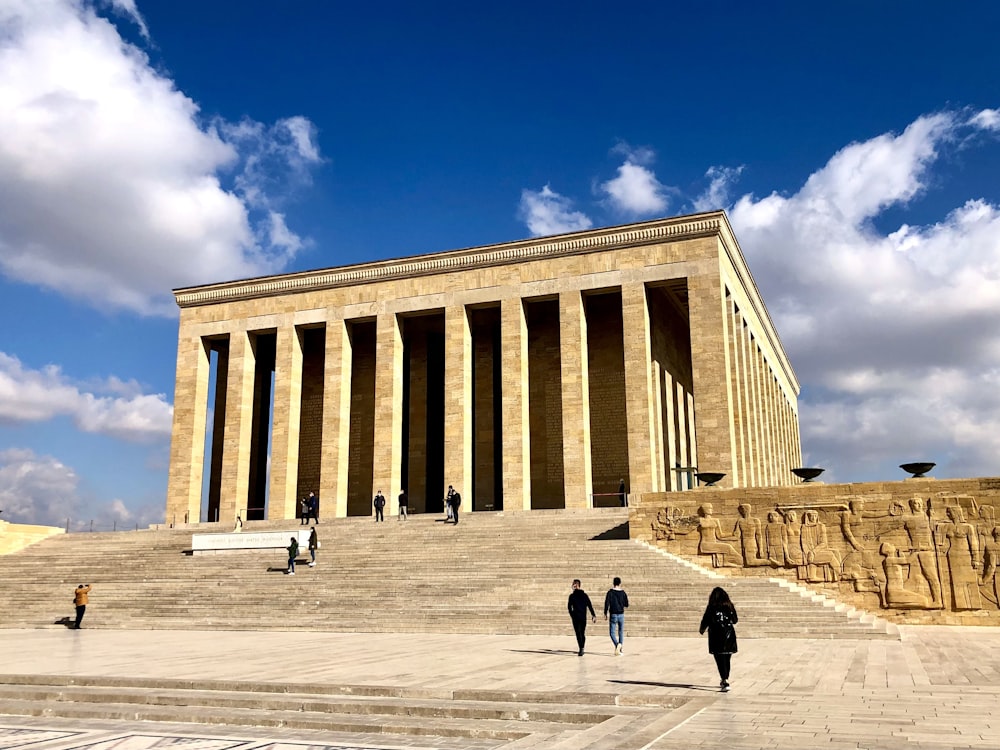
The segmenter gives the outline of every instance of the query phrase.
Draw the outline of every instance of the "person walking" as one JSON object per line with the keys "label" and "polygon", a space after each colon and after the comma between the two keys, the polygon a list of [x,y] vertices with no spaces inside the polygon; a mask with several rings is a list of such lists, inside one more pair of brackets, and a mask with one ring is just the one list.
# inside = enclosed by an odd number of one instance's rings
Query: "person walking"
{"label": "person walking", "polygon": [[73,599],[75,604],[76,614],[75,624],[73,629],[80,629],[89,599],[89,594],[92,589],[92,585],[88,584],[80,584],[74,591],[74,595]]}
{"label": "person walking", "polygon": [[586,638],[585,634],[588,611],[592,622],[596,622],[596,615],[589,597],[581,588],[581,583],[580,579],[573,579],[572,584],[572,591],[568,599],[568,610],[574,629],[579,650],[578,655],[583,657]]}
{"label": "person walking", "polygon": [[711,592],[708,603],[700,624],[699,633],[703,634],[708,630],[708,647],[716,662],[720,678],[720,688],[722,692],[729,692],[730,661],[733,654],[738,652],[735,625],[738,621],[737,612],[726,591],[720,587],[715,587]]}
{"label": "person walking", "polygon": [[295,563],[299,550],[299,544],[296,537],[292,536],[290,539],[290,544],[287,548],[288,556],[288,564],[287,575],[295,575]]}
{"label": "person walking", "polygon": [[406,520],[408,517],[408,496],[404,488],[400,493],[398,498],[399,506],[399,520]]}
{"label": "person walking", "polygon": [[319,522],[319,499],[315,492],[311,491],[308,498],[309,512],[312,518],[317,525]]}
{"label": "person walking", "polygon": [[623,650],[624,628],[624,611],[629,605],[627,594],[622,588],[620,576],[613,579],[613,586],[606,594],[603,611],[605,619],[609,621],[609,631],[611,639],[615,647],[615,655],[621,655]]}
{"label": "person walking", "polygon": [[375,510],[375,522],[384,522],[384,509],[386,502],[381,490],[379,489],[373,501],[373,505]]}
{"label": "person walking", "polygon": [[459,508],[461,504],[461,496],[458,491],[454,491],[450,497],[449,504],[451,508],[451,514],[455,525],[459,524]]}
{"label": "person walking", "polygon": [[316,563],[316,551],[319,547],[318,533],[314,525],[311,529],[308,544],[308,548],[310,553],[311,559],[307,567],[315,567]]}

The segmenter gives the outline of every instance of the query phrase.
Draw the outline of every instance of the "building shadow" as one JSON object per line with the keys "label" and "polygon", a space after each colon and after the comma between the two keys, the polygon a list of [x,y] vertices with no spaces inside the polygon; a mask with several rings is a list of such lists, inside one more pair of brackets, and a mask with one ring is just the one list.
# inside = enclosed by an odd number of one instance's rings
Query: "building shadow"
{"label": "building shadow", "polygon": [[592,537],[590,539],[594,541],[619,540],[629,539],[629,524],[627,521]]}

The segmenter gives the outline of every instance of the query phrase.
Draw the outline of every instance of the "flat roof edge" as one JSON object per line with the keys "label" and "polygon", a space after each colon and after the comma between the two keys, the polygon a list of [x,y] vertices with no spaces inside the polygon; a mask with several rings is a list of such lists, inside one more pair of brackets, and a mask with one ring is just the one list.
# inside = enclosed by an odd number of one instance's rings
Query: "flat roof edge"
{"label": "flat roof edge", "polygon": [[731,233],[723,210],[704,213],[475,247],[329,268],[173,289],[178,307],[189,307],[358,284],[373,283],[412,276],[442,273],[523,262],[537,259],[598,252],[632,244],[644,244]]}

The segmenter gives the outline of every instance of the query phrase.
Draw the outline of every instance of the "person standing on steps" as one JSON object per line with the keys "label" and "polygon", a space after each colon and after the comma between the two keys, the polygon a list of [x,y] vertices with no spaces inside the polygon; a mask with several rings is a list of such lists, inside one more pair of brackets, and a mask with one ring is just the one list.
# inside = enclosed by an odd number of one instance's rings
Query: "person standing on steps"
{"label": "person standing on steps", "polygon": [[621,655],[623,650],[624,628],[624,611],[629,605],[628,597],[621,585],[621,578],[616,576],[613,580],[613,586],[606,594],[603,611],[605,619],[609,621],[609,631],[611,639],[615,647],[615,655]]}
{"label": "person standing on steps", "polygon": [[461,502],[461,494],[457,491],[453,491],[449,499],[449,506],[451,509],[451,515],[453,519],[453,522],[456,526],[459,522],[459,509]]}
{"label": "person standing on steps", "polygon": [[92,589],[92,585],[88,584],[80,584],[74,591],[74,601],[76,612],[76,616],[74,629],[80,630],[86,607],[89,601],[89,594]]}
{"label": "person standing on steps", "polygon": [[734,626],[738,621],[738,616],[727,592],[719,586],[711,591],[708,603],[700,624],[699,633],[703,634],[708,630],[708,647],[716,662],[720,678],[720,688],[722,692],[728,692],[730,688],[729,682],[731,654],[737,653],[737,638]]}
{"label": "person standing on steps", "polygon": [[581,583],[580,579],[573,579],[572,584],[572,590],[568,600],[568,611],[572,621],[579,649],[578,656],[583,656],[586,638],[585,634],[588,611],[592,622],[596,622],[596,615],[589,597],[581,588]]}
{"label": "person standing on steps", "polygon": [[311,559],[307,567],[315,567],[316,563],[316,551],[319,547],[318,534],[314,525],[311,529],[308,544],[308,548],[310,553]]}
{"label": "person standing on steps", "polygon": [[381,490],[379,489],[373,501],[373,505],[375,510],[375,522],[384,522],[384,509],[386,502]]}
{"label": "person standing on steps", "polygon": [[619,494],[620,502],[621,507],[627,507],[627,498],[625,481],[622,477],[620,480],[618,494]]}
{"label": "person standing on steps", "polygon": [[453,514],[452,498],[455,492],[453,486],[449,485],[444,502],[446,515],[446,522],[452,520]]}
{"label": "person standing on steps", "polygon": [[400,492],[398,499],[399,505],[399,513],[398,520],[406,520],[408,517],[408,496],[405,489]]}
{"label": "person standing on steps", "polygon": [[308,525],[311,511],[308,497],[304,497],[300,502],[300,510],[301,514],[300,525]]}
{"label": "person standing on steps", "polygon": [[319,522],[319,499],[315,492],[311,491],[308,498],[309,512],[312,518],[317,525]]}
{"label": "person standing on steps", "polygon": [[295,535],[290,538],[290,544],[287,548],[288,556],[288,564],[287,575],[295,575],[295,563],[299,550],[299,544]]}

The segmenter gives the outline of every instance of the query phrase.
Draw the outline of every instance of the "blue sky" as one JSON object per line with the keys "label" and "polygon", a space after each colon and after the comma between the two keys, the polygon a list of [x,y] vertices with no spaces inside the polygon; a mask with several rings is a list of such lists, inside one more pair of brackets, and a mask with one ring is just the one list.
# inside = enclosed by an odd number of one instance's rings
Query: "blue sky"
{"label": "blue sky", "polygon": [[803,386],[800,408],[805,464],[826,467],[828,482],[902,478],[897,463],[933,459],[939,476],[1000,475],[1000,70],[994,50],[1000,10],[990,4],[887,3],[691,3],[679,8],[660,3],[439,4],[155,0],[0,0],[0,503],[5,521],[133,526],[163,519],[176,348],[174,287],[457,248],[725,207]]}

